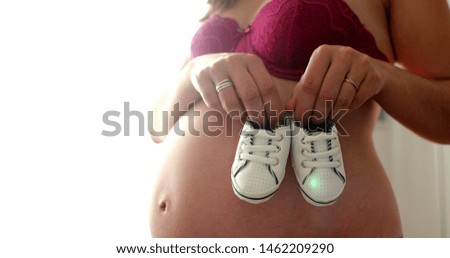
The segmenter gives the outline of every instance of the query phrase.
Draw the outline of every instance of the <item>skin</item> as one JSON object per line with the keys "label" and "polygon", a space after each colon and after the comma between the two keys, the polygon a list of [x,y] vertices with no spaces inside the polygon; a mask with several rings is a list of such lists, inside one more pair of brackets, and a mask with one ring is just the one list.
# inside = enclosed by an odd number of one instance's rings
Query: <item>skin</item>
{"label": "skin", "polygon": [[[371,135],[381,106],[394,118],[421,136],[438,143],[450,143],[450,106],[447,102],[450,98],[450,19],[449,10],[445,0],[422,1],[414,0],[345,0],[376,40],[377,47],[388,57],[389,63],[374,59],[349,47],[322,45],[314,51],[307,68],[299,82],[284,80],[270,75],[259,58],[249,54],[223,53],[201,56],[186,63],[176,80],[175,86],[158,104],[159,110],[174,110],[174,104],[178,103],[181,110],[190,110],[192,101],[196,100],[195,109],[203,115],[212,110],[219,112],[224,119],[224,125],[211,128],[232,131],[232,136],[209,137],[203,131],[199,137],[189,134],[180,136],[171,131],[167,137],[152,137],[167,154],[161,163],[159,178],[154,188],[150,216],[151,235],[159,237],[402,237],[401,225],[395,198],[384,170],[376,154]],[[265,117],[268,112],[266,102],[270,101],[272,110],[281,111],[286,109],[295,111],[297,120],[320,122],[326,112],[325,103],[332,100],[335,110],[347,108],[351,111],[339,121],[349,136],[340,138],[347,176],[347,185],[340,199],[331,206],[318,208],[310,205],[302,198],[291,165],[286,166],[286,176],[277,194],[266,203],[254,205],[240,201],[231,190],[230,171],[242,124],[226,115],[233,110],[265,110],[264,115],[251,117],[255,121],[276,123],[278,119]],[[242,29],[249,25],[266,1],[248,0],[239,2],[231,8],[218,12],[222,16],[235,19]],[[189,116],[177,117],[193,113],[180,111],[168,120],[169,129],[177,122],[178,127],[188,132]],[[216,94],[214,85],[226,78],[231,78],[236,86]],[[199,131],[204,125],[201,115],[190,120]],[[357,83],[357,90],[351,83],[345,82],[347,76]],[[400,63],[405,69],[394,67],[393,62]]]}

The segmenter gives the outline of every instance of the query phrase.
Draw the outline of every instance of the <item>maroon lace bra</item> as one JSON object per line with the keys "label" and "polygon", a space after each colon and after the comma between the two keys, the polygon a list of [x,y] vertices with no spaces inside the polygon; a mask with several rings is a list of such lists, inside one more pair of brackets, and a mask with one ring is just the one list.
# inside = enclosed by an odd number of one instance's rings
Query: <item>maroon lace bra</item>
{"label": "maroon lace bra", "polygon": [[207,20],[194,35],[191,44],[191,58],[210,53],[232,52],[249,53],[254,54],[262,58],[268,71],[274,76],[286,79],[298,81],[305,70],[312,52],[322,44],[349,46],[372,57],[387,61],[386,57],[377,47],[373,35],[365,28],[356,15],[343,0],[273,0],[262,8],[251,25],[242,31],[235,20],[214,15]]}

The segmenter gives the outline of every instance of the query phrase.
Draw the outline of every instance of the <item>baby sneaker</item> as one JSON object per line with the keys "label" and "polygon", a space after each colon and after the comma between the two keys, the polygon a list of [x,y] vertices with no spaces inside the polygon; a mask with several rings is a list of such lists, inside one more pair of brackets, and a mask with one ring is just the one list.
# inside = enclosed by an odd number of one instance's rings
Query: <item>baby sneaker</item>
{"label": "baby sneaker", "polygon": [[290,137],[291,127],[290,123],[284,123],[288,125],[281,125],[274,129],[265,129],[261,128],[255,123],[248,120],[244,125],[240,137],[231,171],[231,180],[234,193],[242,200],[255,204],[264,202],[270,199],[278,189],[285,175],[285,169],[289,153],[291,140]]}
{"label": "baby sneaker", "polygon": [[334,203],[343,191],[346,182],[346,178],[342,156],[336,128],[332,121],[327,119],[324,125],[320,126],[305,128],[298,126],[296,122],[292,122],[292,134],[291,153],[292,165],[303,196],[308,203],[317,206],[326,206]]}

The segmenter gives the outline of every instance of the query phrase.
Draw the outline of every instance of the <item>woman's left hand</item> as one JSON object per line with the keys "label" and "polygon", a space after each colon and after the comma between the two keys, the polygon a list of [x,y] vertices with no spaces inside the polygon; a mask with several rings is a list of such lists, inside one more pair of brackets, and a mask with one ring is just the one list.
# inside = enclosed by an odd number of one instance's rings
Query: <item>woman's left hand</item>
{"label": "woman's left hand", "polygon": [[297,121],[302,121],[305,125],[309,122],[320,124],[328,117],[336,114],[341,110],[353,110],[358,108],[368,100],[379,93],[384,86],[385,81],[381,73],[381,67],[376,60],[352,48],[341,46],[322,45],[313,52],[306,70],[293,92],[293,96],[286,104],[286,109],[295,111],[295,117]]}

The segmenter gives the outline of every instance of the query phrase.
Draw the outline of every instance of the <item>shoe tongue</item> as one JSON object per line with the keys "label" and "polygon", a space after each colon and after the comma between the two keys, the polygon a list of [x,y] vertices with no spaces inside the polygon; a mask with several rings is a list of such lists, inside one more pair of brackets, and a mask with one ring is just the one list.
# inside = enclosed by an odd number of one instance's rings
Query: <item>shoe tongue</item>
{"label": "shoe tongue", "polygon": [[[311,142],[311,152],[316,153],[320,153],[327,152],[331,147],[331,141],[329,140],[320,140]],[[330,157],[325,156],[325,157],[315,159],[318,161],[330,161],[329,158]],[[321,134],[317,132],[316,132],[314,133]]]}
{"label": "shoe tongue", "polygon": [[258,131],[266,131],[269,135],[273,135],[274,131],[273,129],[268,127],[269,128],[263,127],[259,124],[253,121],[249,120],[248,119],[245,125],[249,126],[249,131],[253,130]]}
{"label": "shoe tongue", "polygon": [[242,133],[255,136],[252,138],[261,138],[265,141],[269,140],[267,139],[268,138],[263,136],[275,136],[276,132],[271,129],[262,129],[253,127],[251,124],[247,123],[244,126]]}
{"label": "shoe tongue", "polygon": [[[267,129],[261,128],[259,124],[249,120],[245,123],[243,131],[254,136],[252,138],[250,143],[254,146],[265,146],[269,145],[271,141],[267,137],[263,137],[269,135],[274,137],[275,133],[272,129]],[[261,156],[265,156],[267,152],[263,151],[257,151],[259,152],[254,152],[253,154]]]}
{"label": "shoe tongue", "polygon": [[[333,123],[330,119],[326,119],[324,123],[316,125],[312,124],[307,125],[309,127],[304,129],[306,133],[310,136],[317,136],[323,134],[328,134],[332,132]],[[311,143],[311,151],[314,153],[326,152],[332,148],[331,144],[332,144],[331,140],[317,140],[312,142]],[[328,157],[324,157],[322,158],[315,159],[318,161],[330,161]]]}
{"label": "shoe tongue", "polygon": [[252,129],[261,129],[261,126],[257,123],[253,121],[249,120],[248,121],[247,119],[246,124],[250,125]]}
{"label": "shoe tongue", "polygon": [[331,133],[333,125],[334,125],[331,119],[326,119],[323,123],[319,124],[317,124],[309,123],[307,127],[305,128],[304,129],[307,134],[311,136],[315,136],[325,132],[326,133]]}

